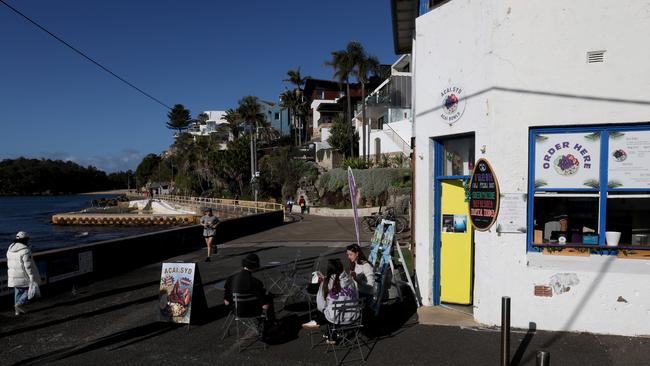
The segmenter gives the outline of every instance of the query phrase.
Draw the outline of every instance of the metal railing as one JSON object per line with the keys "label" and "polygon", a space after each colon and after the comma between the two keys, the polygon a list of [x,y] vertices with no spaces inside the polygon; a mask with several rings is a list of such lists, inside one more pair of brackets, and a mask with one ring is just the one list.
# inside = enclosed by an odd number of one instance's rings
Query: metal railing
{"label": "metal railing", "polygon": [[386,123],[382,126],[384,127],[384,131],[389,138],[398,146],[405,156],[410,156],[411,151],[411,147],[409,143],[408,143],[391,127],[389,123]]}
{"label": "metal railing", "polygon": [[284,210],[282,204],[270,202],[256,201],[251,201],[217,198],[200,197],[160,194],[156,194],[154,198],[165,200],[185,207],[195,209],[199,213],[203,208],[208,207],[221,212],[235,212],[245,214],[251,214],[265,212],[280,211]]}

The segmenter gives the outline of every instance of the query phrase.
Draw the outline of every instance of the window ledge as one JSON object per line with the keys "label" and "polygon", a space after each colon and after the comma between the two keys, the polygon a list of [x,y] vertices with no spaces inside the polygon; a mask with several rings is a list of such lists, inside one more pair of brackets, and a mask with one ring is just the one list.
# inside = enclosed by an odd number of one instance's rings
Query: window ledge
{"label": "window ledge", "polygon": [[542,253],[529,252],[527,255],[527,264],[529,268],[539,270],[545,270],[561,272],[572,272],[595,273],[604,272],[615,273],[638,274],[646,275],[650,269],[650,260],[644,260],[625,259],[614,256],[602,255],[592,255],[587,257],[546,255]]}
{"label": "window ledge", "polygon": [[642,246],[622,245],[614,246],[600,245],[578,244],[573,244],[569,243],[565,244],[552,244],[533,244],[533,248],[581,248],[597,250],[650,250],[650,246]]}

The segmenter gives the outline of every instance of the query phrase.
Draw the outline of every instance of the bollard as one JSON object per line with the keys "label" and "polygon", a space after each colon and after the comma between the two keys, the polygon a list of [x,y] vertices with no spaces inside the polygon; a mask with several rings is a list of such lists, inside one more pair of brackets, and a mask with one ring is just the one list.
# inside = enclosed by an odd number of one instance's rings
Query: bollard
{"label": "bollard", "polygon": [[510,358],[510,307],[511,303],[510,301],[510,297],[504,296],[502,298],[501,328],[501,366],[509,366]]}
{"label": "bollard", "polygon": [[536,366],[550,366],[550,353],[545,351],[538,351],[536,357]]}

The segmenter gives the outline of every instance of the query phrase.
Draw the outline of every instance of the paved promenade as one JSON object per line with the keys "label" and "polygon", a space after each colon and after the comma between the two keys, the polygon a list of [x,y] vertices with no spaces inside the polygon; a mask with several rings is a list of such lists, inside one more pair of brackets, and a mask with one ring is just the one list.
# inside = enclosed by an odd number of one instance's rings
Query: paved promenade
{"label": "paved promenade", "polygon": [[[277,303],[278,314],[286,331],[279,343],[271,345],[267,350],[255,349],[238,353],[234,337],[219,340],[227,309],[222,305],[223,282],[227,276],[239,270],[241,259],[248,253],[258,253],[264,265],[292,260],[298,252],[303,260],[312,261],[318,258],[344,257],[342,245],[353,241],[354,233],[350,218],[308,218],[278,228],[226,243],[212,263],[201,262],[205,255],[203,249],[170,259],[169,261],[198,261],[209,309],[207,317],[202,323],[189,327],[157,322],[156,317],[160,271],[160,263],[151,264],[127,273],[67,292],[41,299],[29,307],[30,313],[16,318],[11,311],[0,312],[0,365],[54,364],[59,365],[138,365],[335,365],[334,356],[324,352],[324,348],[310,349],[308,336],[299,326],[306,318],[305,312],[282,310],[282,304]],[[413,306],[394,306],[388,310],[392,322],[383,329],[383,335],[369,341],[367,365],[497,365],[499,358],[499,333],[497,329],[420,325]],[[534,365],[534,353],[538,348],[551,351],[551,365],[647,365],[650,339],[606,336],[570,333],[515,331],[512,335],[512,355],[518,365]],[[260,279],[273,274],[274,268],[266,268],[256,274]],[[358,354],[350,354],[344,364],[358,364]]]}

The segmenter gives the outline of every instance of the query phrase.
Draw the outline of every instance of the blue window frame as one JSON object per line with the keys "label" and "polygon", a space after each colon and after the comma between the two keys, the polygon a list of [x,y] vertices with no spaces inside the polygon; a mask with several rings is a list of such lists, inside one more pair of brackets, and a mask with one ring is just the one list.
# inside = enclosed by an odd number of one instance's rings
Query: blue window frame
{"label": "blue window frame", "polygon": [[[598,249],[650,249],[650,147],[650,123],[633,125],[609,125],[561,128],[531,128],[529,134],[529,162],[527,251],[539,251],[544,247],[559,245],[553,242],[555,236],[560,242],[567,240],[566,247],[584,247]],[[621,245],[615,248],[606,246],[606,231],[618,225],[626,230]],[[568,212],[573,214],[579,227],[571,231],[566,224]],[[594,230],[594,234],[584,234],[585,228]],[[541,230],[543,236],[540,244],[539,235]],[[624,163],[629,154],[632,159]]]}

